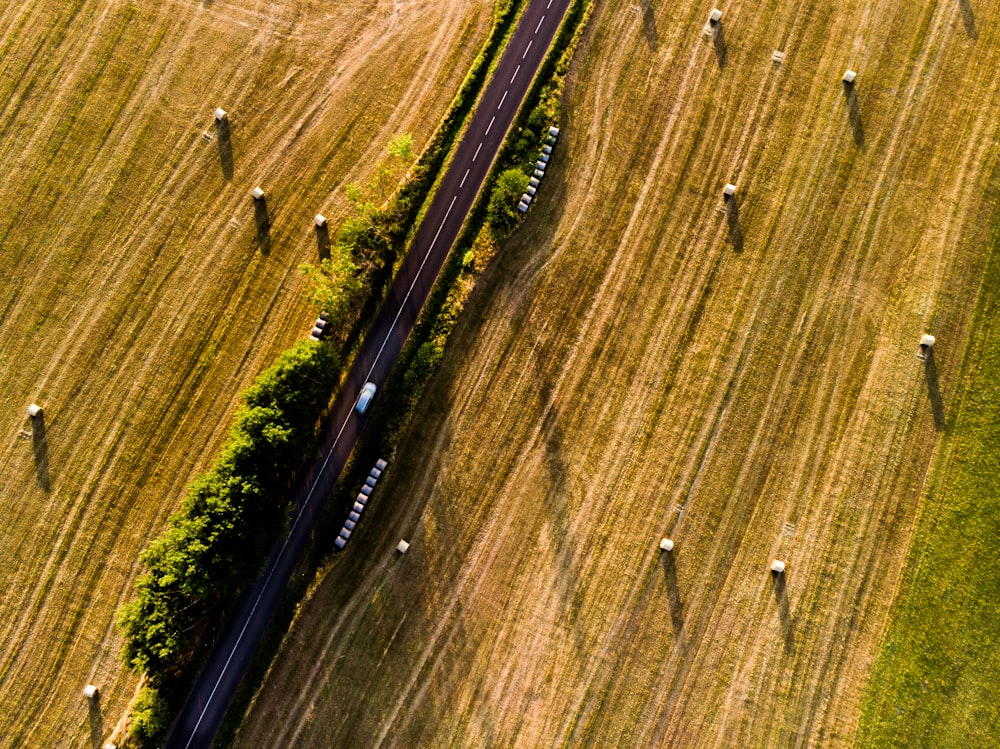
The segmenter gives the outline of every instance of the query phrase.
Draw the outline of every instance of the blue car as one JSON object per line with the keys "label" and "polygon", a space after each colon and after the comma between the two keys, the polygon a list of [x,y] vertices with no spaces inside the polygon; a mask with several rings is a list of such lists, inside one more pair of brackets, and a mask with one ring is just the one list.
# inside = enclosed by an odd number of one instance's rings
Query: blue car
{"label": "blue car", "polygon": [[375,384],[371,382],[367,382],[363,387],[359,396],[355,409],[360,414],[364,414],[370,406],[376,392],[376,388]]}

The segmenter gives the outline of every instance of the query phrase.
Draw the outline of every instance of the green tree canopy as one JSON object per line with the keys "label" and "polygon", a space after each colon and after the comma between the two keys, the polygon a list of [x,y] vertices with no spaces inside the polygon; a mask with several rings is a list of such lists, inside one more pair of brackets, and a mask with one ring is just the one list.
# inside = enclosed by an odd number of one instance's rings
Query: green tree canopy
{"label": "green tree canopy", "polygon": [[504,236],[516,223],[518,218],[517,205],[520,197],[527,188],[529,180],[526,174],[519,169],[513,168],[502,172],[497,179],[491,195],[488,207],[488,221],[495,236]]}

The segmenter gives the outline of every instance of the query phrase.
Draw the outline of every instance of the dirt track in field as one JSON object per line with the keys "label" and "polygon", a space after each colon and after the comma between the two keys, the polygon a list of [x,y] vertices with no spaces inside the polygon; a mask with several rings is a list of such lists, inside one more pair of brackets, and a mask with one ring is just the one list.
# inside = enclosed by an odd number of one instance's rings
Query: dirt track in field
{"label": "dirt track in field", "polygon": [[[0,576],[0,744],[7,746],[90,746],[94,725],[81,691],[88,682],[101,687],[100,735],[107,737],[135,689],[136,679],[121,668],[113,611],[130,593],[139,551],[178,505],[187,481],[207,466],[227,430],[238,392],[284,348],[308,332],[310,318],[297,265],[317,257],[311,217],[322,210],[334,227],[348,209],[341,189],[348,181],[367,179],[391,134],[412,131],[419,150],[443,114],[489,26],[489,6],[480,2],[203,2],[179,0],[142,6],[118,0],[10,4],[0,10],[0,317],[0,400],[7,439],[0,453],[0,545],[7,559]],[[259,239],[249,192],[259,183],[266,193],[270,227],[266,242]],[[229,110],[231,141],[221,148],[212,117],[216,106]],[[45,407],[44,427],[34,433],[25,410],[33,400]]]}
{"label": "dirt track in field", "polygon": [[[575,65],[554,162],[527,220],[481,282],[413,428],[350,545],[305,606],[241,735],[241,746],[847,746],[854,736],[862,689],[893,598],[932,455],[948,422],[951,380],[964,356],[987,240],[999,212],[983,195],[1000,187],[1000,83],[997,79],[1000,9],[962,1],[919,7],[897,2],[802,3],[776,0],[725,4],[721,37],[702,36],[708,6],[692,3],[600,4]],[[939,337],[932,369],[913,358],[923,332]],[[787,576],[776,583],[767,571],[774,557],[787,561]],[[735,208],[721,200],[725,182],[737,184]],[[656,548],[662,535],[677,543],[669,559]],[[401,536],[413,543],[405,558],[391,551]],[[840,84],[847,67],[859,71],[853,89]],[[774,48],[787,53],[780,67],[770,60]]]}

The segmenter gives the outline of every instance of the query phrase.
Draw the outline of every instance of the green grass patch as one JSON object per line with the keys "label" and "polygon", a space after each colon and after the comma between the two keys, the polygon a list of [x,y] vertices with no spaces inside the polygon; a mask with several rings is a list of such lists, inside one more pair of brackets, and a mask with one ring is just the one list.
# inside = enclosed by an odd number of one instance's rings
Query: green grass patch
{"label": "green grass patch", "polygon": [[864,747],[1000,747],[1000,560],[995,549],[1000,533],[1000,235],[999,225],[993,237],[973,329],[977,338],[970,348],[964,387],[914,534],[900,592],[868,683],[862,707],[857,744]]}

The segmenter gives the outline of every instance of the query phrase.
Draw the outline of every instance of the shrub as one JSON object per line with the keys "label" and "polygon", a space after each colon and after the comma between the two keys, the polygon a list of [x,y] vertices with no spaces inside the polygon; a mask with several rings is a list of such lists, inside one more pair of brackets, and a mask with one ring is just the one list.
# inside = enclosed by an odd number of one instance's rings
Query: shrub
{"label": "shrub", "polygon": [[517,222],[519,215],[516,207],[520,197],[528,186],[529,180],[528,176],[519,168],[512,168],[506,170],[498,177],[491,193],[487,214],[487,220],[495,236],[500,237],[506,236]]}
{"label": "shrub", "polygon": [[156,690],[147,685],[143,687],[132,706],[131,721],[131,735],[143,747],[149,747],[156,746],[169,730],[172,714],[170,706]]}

